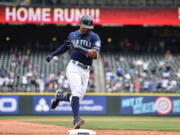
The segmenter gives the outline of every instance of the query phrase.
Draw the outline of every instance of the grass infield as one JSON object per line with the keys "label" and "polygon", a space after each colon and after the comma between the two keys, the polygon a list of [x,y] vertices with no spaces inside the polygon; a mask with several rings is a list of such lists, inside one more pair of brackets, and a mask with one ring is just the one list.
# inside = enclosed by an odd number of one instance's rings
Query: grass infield
{"label": "grass infield", "polygon": [[[104,129],[123,130],[146,130],[165,131],[176,131],[180,132],[180,117],[160,117],[140,116],[136,116],[138,117],[132,116],[81,116],[86,120],[86,124],[81,128],[90,129]],[[0,119],[15,119],[22,120],[26,122],[37,123],[41,124],[54,125],[70,127],[72,127],[72,116],[0,116]],[[42,119],[46,119],[44,120],[42,122]]]}

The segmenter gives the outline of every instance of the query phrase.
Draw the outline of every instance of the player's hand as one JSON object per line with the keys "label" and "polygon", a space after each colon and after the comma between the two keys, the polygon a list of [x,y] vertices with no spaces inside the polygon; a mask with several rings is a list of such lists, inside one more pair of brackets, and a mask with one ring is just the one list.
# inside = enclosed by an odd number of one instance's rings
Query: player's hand
{"label": "player's hand", "polygon": [[87,56],[94,58],[97,58],[97,54],[96,50],[92,49],[88,50]]}
{"label": "player's hand", "polygon": [[52,55],[48,55],[45,60],[47,60],[45,61],[49,63],[52,59],[54,57]]}

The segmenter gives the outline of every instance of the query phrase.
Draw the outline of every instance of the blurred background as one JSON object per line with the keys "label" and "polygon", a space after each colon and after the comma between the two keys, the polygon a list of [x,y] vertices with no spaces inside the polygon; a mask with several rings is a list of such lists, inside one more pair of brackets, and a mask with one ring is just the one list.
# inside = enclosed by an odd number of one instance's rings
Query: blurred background
{"label": "blurred background", "polygon": [[7,0],[0,0],[0,92],[53,92],[60,88],[69,92],[69,87],[68,82],[65,76],[65,71],[69,58],[68,53],[55,57],[51,65],[44,62],[47,55],[61,45],[71,31],[79,29],[79,19],[82,14],[89,14],[93,16],[95,20],[95,27],[94,31],[100,35],[102,42],[101,54],[98,60],[93,63],[94,69],[91,73],[87,92],[96,92],[101,93],[105,92],[132,93],[180,93],[180,8],[180,0]]}

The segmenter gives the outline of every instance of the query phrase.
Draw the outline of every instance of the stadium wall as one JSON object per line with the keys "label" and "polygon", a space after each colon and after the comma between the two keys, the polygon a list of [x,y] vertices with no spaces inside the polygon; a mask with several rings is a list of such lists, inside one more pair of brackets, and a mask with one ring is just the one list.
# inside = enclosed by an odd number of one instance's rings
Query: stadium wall
{"label": "stadium wall", "polygon": [[[88,93],[85,97],[83,101],[81,102],[80,113],[84,115],[142,115],[163,116],[180,116],[180,94],[164,94],[134,93]],[[72,113],[70,104],[68,103],[62,102],[55,110],[51,110],[49,106],[51,101],[54,97],[54,93],[42,93],[44,94],[38,93],[0,93],[0,115],[68,115]]]}

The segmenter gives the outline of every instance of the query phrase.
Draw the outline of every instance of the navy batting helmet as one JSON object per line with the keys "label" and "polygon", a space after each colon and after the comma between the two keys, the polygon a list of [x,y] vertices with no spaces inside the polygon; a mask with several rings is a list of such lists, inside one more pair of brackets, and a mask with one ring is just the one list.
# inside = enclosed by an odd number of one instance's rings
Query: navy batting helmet
{"label": "navy batting helmet", "polygon": [[85,28],[89,29],[93,29],[94,28],[93,23],[93,18],[91,16],[87,15],[83,15],[80,20],[80,24]]}

